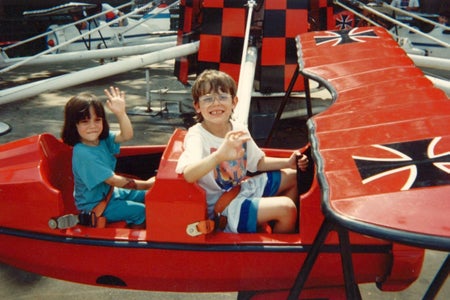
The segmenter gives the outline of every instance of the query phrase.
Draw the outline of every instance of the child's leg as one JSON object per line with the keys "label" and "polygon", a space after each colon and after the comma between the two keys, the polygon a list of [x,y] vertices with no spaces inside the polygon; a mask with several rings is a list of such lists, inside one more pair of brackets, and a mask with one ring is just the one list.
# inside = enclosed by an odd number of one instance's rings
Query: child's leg
{"label": "child's leg", "polygon": [[145,201],[146,190],[134,190],[130,189],[130,190],[125,189],[121,189],[121,193],[120,196],[122,199],[126,199],[130,201],[141,202],[139,203],[144,203]]}
{"label": "child's leg", "polygon": [[105,211],[104,215],[109,222],[126,221],[129,225],[133,224],[137,225],[145,222],[145,204],[136,202],[124,200],[117,200],[115,201],[111,201],[108,205],[107,209]]}
{"label": "child's leg", "polygon": [[273,233],[291,233],[295,231],[296,222],[297,216],[297,209],[293,201],[288,197],[282,196],[277,197],[264,197],[259,200],[258,210],[257,217],[257,221],[258,225],[266,223],[270,221],[275,221],[273,229]]}
{"label": "child's leg", "polygon": [[298,193],[297,182],[297,175],[296,170],[292,169],[282,169],[281,171],[280,169],[281,175],[280,185],[276,195],[289,197],[296,204],[298,204],[299,197]]}
{"label": "child's leg", "polygon": [[145,208],[145,204],[141,202],[133,201],[138,200],[143,197],[136,197],[136,200],[131,196],[132,200],[113,200],[113,199],[109,202],[107,207],[104,213],[104,215],[109,222],[126,221],[128,225],[139,225],[144,223],[146,215]]}

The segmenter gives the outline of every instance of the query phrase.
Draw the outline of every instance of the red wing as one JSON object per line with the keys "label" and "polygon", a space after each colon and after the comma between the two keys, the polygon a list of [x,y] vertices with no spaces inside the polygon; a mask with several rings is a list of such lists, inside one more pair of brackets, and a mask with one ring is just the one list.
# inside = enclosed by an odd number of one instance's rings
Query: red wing
{"label": "red wing", "polygon": [[[313,154],[317,163],[325,213],[329,213],[338,220],[345,222],[354,222],[361,230],[383,228],[450,238],[450,224],[446,215],[450,208],[450,102],[442,90],[436,89],[386,31],[381,28],[370,27],[341,31],[310,32],[299,36],[297,41],[300,71],[305,76],[320,81],[331,90],[335,102],[329,109],[309,120],[310,138],[313,148]],[[423,223],[427,219],[434,219],[435,222]],[[420,222],[420,227],[411,225],[415,222]]]}

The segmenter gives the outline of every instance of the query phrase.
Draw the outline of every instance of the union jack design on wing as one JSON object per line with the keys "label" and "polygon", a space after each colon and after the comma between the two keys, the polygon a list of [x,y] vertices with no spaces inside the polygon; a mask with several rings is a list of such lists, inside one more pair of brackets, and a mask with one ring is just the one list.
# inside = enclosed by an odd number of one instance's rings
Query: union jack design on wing
{"label": "union jack design on wing", "polygon": [[354,28],[350,30],[328,31],[325,32],[330,35],[324,36],[318,36],[314,37],[316,42],[316,45],[319,46],[326,43],[333,43],[332,46],[336,46],[342,44],[352,43],[359,42],[366,42],[365,39],[379,38],[378,37],[375,32],[371,29],[363,30],[358,32],[358,28]]}
{"label": "union jack design on wing", "polygon": [[399,172],[409,171],[409,175],[401,190],[408,190],[412,188],[426,187],[446,185],[450,185],[450,151],[440,153],[436,153],[435,149],[441,139],[440,137],[435,137],[437,138],[402,143],[398,143],[386,145],[372,145],[375,147],[384,150],[398,157],[396,158],[368,157],[352,156],[355,161],[364,184],[371,182],[386,176],[390,176]]}

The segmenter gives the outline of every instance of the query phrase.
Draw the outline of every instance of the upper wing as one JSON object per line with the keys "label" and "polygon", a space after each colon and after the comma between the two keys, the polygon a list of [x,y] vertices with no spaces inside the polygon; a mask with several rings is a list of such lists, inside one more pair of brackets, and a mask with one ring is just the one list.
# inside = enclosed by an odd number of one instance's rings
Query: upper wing
{"label": "upper wing", "polygon": [[349,31],[334,31],[312,32],[298,36],[297,43],[300,71],[305,76],[320,81],[331,91],[334,102],[328,110],[308,120],[313,154],[318,167],[318,176],[322,191],[322,204],[324,213],[339,222],[360,232],[408,243],[416,242],[425,246],[450,249],[450,163],[450,102],[443,91],[435,88],[405,53],[383,28],[354,28]]}

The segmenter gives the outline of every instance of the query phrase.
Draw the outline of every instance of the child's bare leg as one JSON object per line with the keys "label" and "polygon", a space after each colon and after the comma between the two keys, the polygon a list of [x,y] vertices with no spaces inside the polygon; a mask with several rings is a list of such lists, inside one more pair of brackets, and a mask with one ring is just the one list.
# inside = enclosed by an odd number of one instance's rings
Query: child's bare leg
{"label": "child's bare leg", "polygon": [[289,198],[284,196],[278,197],[265,197],[260,199],[258,209],[257,223],[260,225],[271,221],[275,222],[273,229],[273,233],[291,233],[295,231],[296,222],[297,216],[297,209],[293,201]]}
{"label": "child's bare leg", "polygon": [[297,175],[296,170],[292,169],[282,169],[281,171],[280,169],[281,175],[281,177],[280,186],[278,190],[277,195],[289,197],[297,206],[299,198],[297,184]]}

